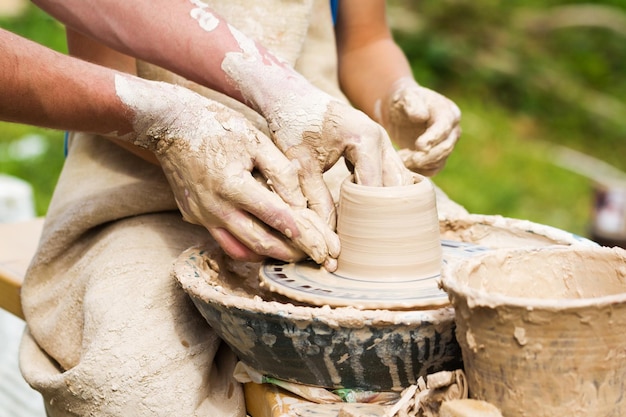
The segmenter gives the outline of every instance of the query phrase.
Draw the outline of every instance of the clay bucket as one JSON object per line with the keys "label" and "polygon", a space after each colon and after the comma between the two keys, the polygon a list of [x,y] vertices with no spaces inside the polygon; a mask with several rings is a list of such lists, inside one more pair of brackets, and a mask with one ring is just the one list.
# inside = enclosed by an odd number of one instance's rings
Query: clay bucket
{"label": "clay bucket", "polygon": [[618,248],[596,247],[553,247],[501,250],[464,260],[444,269],[441,286],[446,290],[455,309],[456,335],[461,349],[471,397],[488,401],[499,407],[506,417],[603,416],[625,416],[626,409],[626,251]]}

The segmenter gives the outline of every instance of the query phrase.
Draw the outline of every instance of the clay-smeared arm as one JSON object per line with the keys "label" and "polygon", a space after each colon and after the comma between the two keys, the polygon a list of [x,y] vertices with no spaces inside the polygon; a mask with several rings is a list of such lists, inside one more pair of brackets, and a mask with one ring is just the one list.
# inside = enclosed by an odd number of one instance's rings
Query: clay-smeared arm
{"label": "clay-smeared arm", "polygon": [[[343,155],[353,167],[359,183],[376,186],[401,184],[412,181],[384,130],[362,113],[324,93],[312,85],[292,68],[226,22],[201,0],[137,0],[133,1],[101,0],[35,0],[34,2],[67,25],[123,53],[163,67],[197,83],[213,88],[247,104],[266,118],[272,131],[272,139],[287,157],[298,161],[298,174],[308,205],[332,225],[334,221],[334,206],[331,195],[322,179],[322,172],[330,167]],[[269,9],[267,13],[281,13]]]}
{"label": "clay-smeared arm", "polygon": [[452,151],[459,137],[460,111],[454,103],[442,95],[419,85],[413,78],[410,66],[404,54],[394,41],[386,20],[384,0],[373,0],[365,2],[358,0],[341,0],[339,4],[338,21],[336,27],[339,57],[339,76],[342,89],[353,104],[383,125],[397,146],[405,164],[410,169],[429,176],[443,168],[446,159]]}
{"label": "clay-smeared arm", "polygon": [[[132,143],[155,153],[170,184],[185,220],[206,227],[225,250],[234,258],[249,259],[249,249],[258,254],[288,261],[301,260],[305,253],[314,260],[332,270],[339,252],[339,239],[327,224],[308,207],[301,191],[295,167],[276,147],[269,138],[259,131],[242,115],[217,102],[211,101],[187,89],[165,83],[147,81],[132,77],[116,75],[115,80],[116,93],[133,114],[133,127],[137,134],[128,138]],[[257,169],[271,186],[271,190],[260,183],[251,174]]]}
{"label": "clay-smeared arm", "polygon": [[[228,253],[235,258],[250,260],[260,259],[255,254],[293,261],[307,255],[332,269],[339,250],[338,238],[322,220],[306,207],[306,201],[300,189],[293,164],[275,147],[273,143],[239,114],[219,104],[178,86],[146,80],[65,56],[0,29],[0,83],[3,93],[0,99],[0,119],[60,129],[85,131],[115,136],[119,140],[152,152],[161,164],[171,186],[184,218],[190,222],[205,226]],[[272,185],[273,191],[252,177],[253,170],[258,170]]]}
{"label": "clay-smeared arm", "polygon": [[226,22],[207,8],[200,0],[143,0],[129,1],[107,0],[34,0],[33,2],[73,30],[94,39],[115,50],[125,54],[160,66],[198,83],[213,88],[241,101],[243,97],[240,91],[227,81],[226,76],[221,66],[224,56],[227,52],[240,49]]}

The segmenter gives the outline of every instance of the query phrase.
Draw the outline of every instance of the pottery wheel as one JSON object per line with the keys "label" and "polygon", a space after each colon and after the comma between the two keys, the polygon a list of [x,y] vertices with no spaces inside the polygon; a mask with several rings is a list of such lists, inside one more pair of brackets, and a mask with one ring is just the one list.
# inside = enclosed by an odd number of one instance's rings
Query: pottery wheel
{"label": "pottery wheel", "polygon": [[[266,260],[259,271],[261,285],[275,292],[297,301],[319,306],[326,305],[333,307],[349,306],[362,309],[426,309],[440,307],[449,303],[447,293],[439,288],[439,274],[427,277],[409,278],[399,281],[391,281],[382,275],[379,280],[350,278],[330,272],[309,260],[296,263],[288,263],[276,260]],[[489,249],[474,244],[449,240],[442,240],[443,262],[448,263],[460,258],[464,258]]]}

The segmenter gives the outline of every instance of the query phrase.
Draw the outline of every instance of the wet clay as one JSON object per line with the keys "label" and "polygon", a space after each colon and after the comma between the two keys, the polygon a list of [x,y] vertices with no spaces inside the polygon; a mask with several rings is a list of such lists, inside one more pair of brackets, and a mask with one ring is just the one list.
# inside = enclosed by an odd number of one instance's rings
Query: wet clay
{"label": "wet clay", "polygon": [[342,247],[338,260],[337,275],[368,281],[404,281],[408,278],[425,278],[439,275],[441,271],[442,256],[435,194],[431,181],[422,176],[415,175],[413,185],[390,187],[368,187],[354,183],[350,177],[342,185],[339,202],[337,231]]}
{"label": "wet clay", "polygon": [[316,305],[346,306],[351,305],[364,309],[435,308],[448,303],[446,294],[439,290],[437,282],[442,266],[443,254],[434,187],[428,178],[415,174],[413,184],[405,186],[383,187],[371,187],[354,183],[353,177],[347,177],[340,186],[337,232],[342,245],[338,260],[338,269],[333,274],[309,261],[292,264],[287,264],[270,260],[261,268],[260,279],[265,287],[300,302]]}
{"label": "wet clay", "polygon": [[537,247],[553,245],[563,245],[568,246],[572,245],[597,246],[597,244],[585,238],[557,228],[525,220],[505,217],[498,215],[460,214],[454,212],[450,214],[440,212],[440,231],[442,239],[458,240],[492,248],[504,248]]}
{"label": "wet clay", "polygon": [[461,346],[471,396],[494,403],[507,417],[528,417],[610,415],[626,415],[626,400],[623,394],[626,387],[626,304],[626,251],[618,248],[572,246],[568,247],[551,246],[542,248],[492,251],[460,262],[444,270],[442,284],[449,294],[456,312],[457,338]]}

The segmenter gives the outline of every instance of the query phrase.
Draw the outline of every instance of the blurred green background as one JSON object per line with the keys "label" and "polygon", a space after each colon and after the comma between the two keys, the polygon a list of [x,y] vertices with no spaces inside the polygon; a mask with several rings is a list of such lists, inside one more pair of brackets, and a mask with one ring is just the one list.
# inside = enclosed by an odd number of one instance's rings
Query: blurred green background
{"label": "blurred green background", "polygon": [[[588,3],[552,0],[480,0],[397,1],[388,1],[390,18],[396,38],[409,57],[416,77],[421,84],[438,91],[454,100],[463,112],[462,137],[443,171],[435,177],[435,182],[452,198],[474,213],[495,214],[543,223],[587,236],[591,215],[594,166],[589,167],[563,153],[563,148],[571,149],[626,171],[626,1],[618,0]],[[44,215],[63,162],[63,132],[12,124],[0,123],[0,171],[25,179],[34,186],[37,214]],[[0,26],[65,53],[64,27],[27,2],[25,8],[17,17],[0,16]]]}
{"label": "blurred green background", "polygon": [[[36,209],[38,216],[46,213],[49,202],[64,161],[63,132],[9,123],[0,122],[0,172],[20,178],[30,183],[33,188]],[[0,27],[57,50],[66,53],[65,34],[63,26],[26,0],[0,0]]]}

